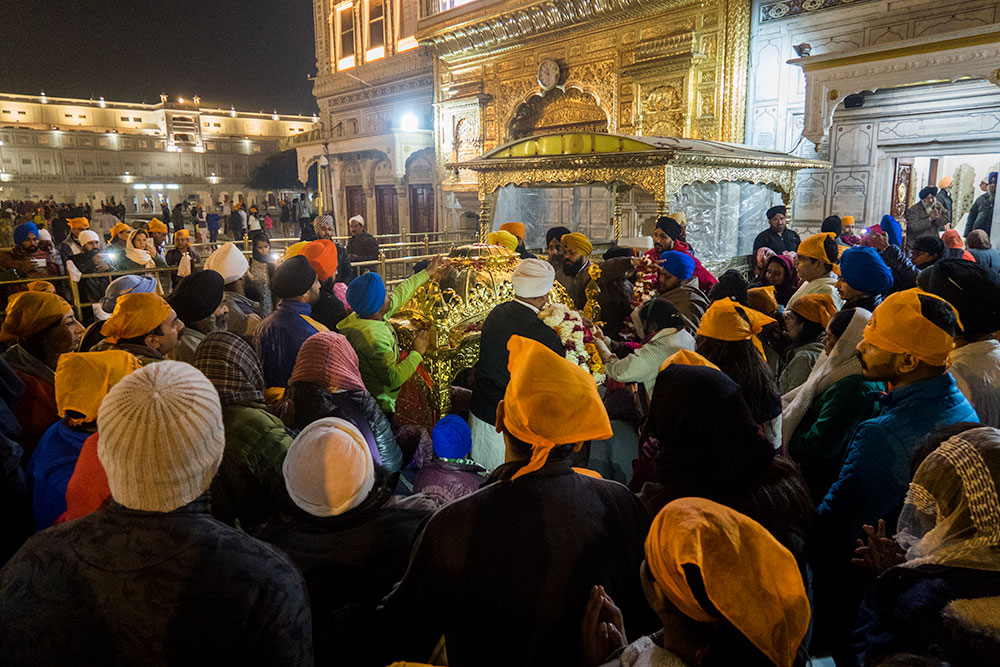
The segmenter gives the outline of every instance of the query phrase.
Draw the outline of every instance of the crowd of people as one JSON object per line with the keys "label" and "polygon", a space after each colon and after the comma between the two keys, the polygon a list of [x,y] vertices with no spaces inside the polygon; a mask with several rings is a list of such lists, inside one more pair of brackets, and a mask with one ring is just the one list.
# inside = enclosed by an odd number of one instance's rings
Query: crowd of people
{"label": "crowd of people", "polygon": [[[824,220],[822,231],[800,238],[778,205],[755,244],[750,276],[733,270],[715,277],[698,259],[681,214],[660,217],[646,247],[612,247],[599,262],[591,238],[563,227],[548,230],[544,260],[525,249],[525,225],[507,222],[487,239],[514,259],[511,300],[496,305],[481,324],[478,360],[451,387],[451,415],[433,415],[424,360],[435,351],[431,330],[397,331],[391,320],[424,286],[458,270],[447,257],[435,257],[391,290],[376,272],[356,274],[351,265],[373,252],[363,219],[352,219],[349,245],[335,243],[332,217],[316,216],[306,237],[275,259],[265,229],[253,230],[249,256],[229,242],[200,257],[174,221],[173,248],[160,255],[171,230],[163,223],[111,233],[125,265],[141,273],[91,283],[93,322],[81,323],[64,297],[43,277],[9,296],[0,334],[0,448],[4,513],[0,523],[0,658],[9,665],[226,663],[387,665],[396,661],[457,665],[806,665],[811,656],[831,656],[837,665],[995,665],[1000,647],[1000,268],[985,231],[910,234],[890,215],[855,236],[849,216]],[[85,215],[67,219],[66,272],[111,266]],[[25,221],[14,228],[16,249],[34,259],[41,227]],[[162,264],[176,273],[141,274]]]}

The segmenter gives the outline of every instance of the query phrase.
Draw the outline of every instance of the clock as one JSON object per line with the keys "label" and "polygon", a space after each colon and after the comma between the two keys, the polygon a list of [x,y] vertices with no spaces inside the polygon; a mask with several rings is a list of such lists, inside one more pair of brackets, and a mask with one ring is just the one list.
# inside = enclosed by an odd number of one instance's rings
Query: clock
{"label": "clock", "polygon": [[561,73],[561,69],[558,63],[552,59],[545,59],[540,62],[538,69],[537,79],[540,86],[544,91],[549,91],[556,87],[559,81]]}

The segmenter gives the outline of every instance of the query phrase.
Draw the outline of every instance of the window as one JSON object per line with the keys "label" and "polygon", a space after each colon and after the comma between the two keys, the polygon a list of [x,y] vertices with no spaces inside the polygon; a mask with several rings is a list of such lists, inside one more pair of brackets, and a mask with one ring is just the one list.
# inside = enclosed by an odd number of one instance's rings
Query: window
{"label": "window", "polygon": [[396,35],[400,38],[396,46],[397,52],[403,52],[417,47],[418,43],[413,36],[416,31],[418,16],[418,4],[416,0],[402,0],[397,4],[396,19]]}
{"label": "window", "polygon": [[18,110],[18,115],[26,115],[26,111],[22,110]]}
{"label": "window", "polygon": [[1,111],[3,112],[1,113],[6,114],[11,114],[11,110],[7,109],[5,109]]}
{"label": "window", "polygon": [[64,117],[67,118],[71,118],[74,116],[71,114],[64,114]]}
{"label": "window", "polygon": [[221,127],[221,123],[216,122],[218,123],[213,123],[213,126],[216,127]]}
{"label": "window", "polygon": [[129,122],[129,117],[127,116],[121,116],[120,119],[120,121],[125,122]]}
{"label": "window", "polygon": [[139,117],[133,117],[133,122],[142,122],[142,119]]}
{"label": "window", "polygon": [[77,118],[81,119],[86,119],[86,115],[81,114],[77,116],[79,117]]}
{"label": "window", "polygon": [[368,14],[367,49],[365,56],[367,61],[376,60],[385,56],[384,42],[385,40],[385,15],[384,0],[367,0]]}
{"label": "window", "polygon": [[354,27],[354,8],[350,1],[336,7],[335,26],[337,37],[337,70],[349,69],[355,65],[355,51],[354,46],[355,42]]}

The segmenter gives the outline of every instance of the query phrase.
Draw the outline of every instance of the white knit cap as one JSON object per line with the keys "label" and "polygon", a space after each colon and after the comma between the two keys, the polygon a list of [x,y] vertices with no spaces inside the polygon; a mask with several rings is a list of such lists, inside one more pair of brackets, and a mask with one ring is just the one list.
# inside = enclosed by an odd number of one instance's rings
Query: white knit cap
{"label": "white knit cap", "polygon": [[225,284],[229,284],[243,277],[249,269],[249,261],[233,243],[227,243],[214,251],[205,263],[204,269],[216,271],[222,276]]}
{"label": "white knit cap", "polygon": [[524,298],[534,298],[543,296],[549,293],[553,285],[555,277],[554,268],[549,262],[533,258],[521,260],[512,275],[512,282],[515,295]]}
{"label": "white knit cap", "polygon": [[360,215],[354,215],[356,216],[352,216],[349,220],[349,223],[357,221],[359,223],[363,226],[365,225],[365,221],[364,218]]}
{"label": "white knit cap", "polygon": [[190,503],[208,489],[221,463],[225,442],[220,402],[217,392],[209,380],[190,364],[174,361],[161,361],[144,367],[126,376],[108,392],[98,411],[98,457],[106,472],[112,497],[121,505],[135,510],[169,512]]}
{"label": "white knit cap", "polygon": [[83,230],[78,236],[78,243],[82,246],[90,242],[95,241],[100,242],[100,238],[97,233],[91,230]]}
{"label": "white knit cap", "polygon": [[374,462],[365,439],[353,424],[343,419],[330,417],[313,422],[301,431],[289,448],[282,467],[287,491],[295,504],[303,510],[315,516],[324,517],[339,515],[361,504],[373,488],[375,479]]}

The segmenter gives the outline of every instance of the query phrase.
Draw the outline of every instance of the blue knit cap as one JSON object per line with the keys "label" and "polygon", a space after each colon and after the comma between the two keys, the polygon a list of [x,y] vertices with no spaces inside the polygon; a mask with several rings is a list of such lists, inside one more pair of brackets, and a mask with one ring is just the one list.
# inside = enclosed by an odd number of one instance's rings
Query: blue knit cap
{"label": "blue knit cap", "polygon": [[433,428],[432,433],[433,448],[435,453],[439,458],[456,459],[466,458],[471,450],[471,432],[467,422],[457,415],[447,415],[437,422]]}
{"label": "blue knit cap", "polygon": [[851,288],[864,293],[882,293],[887,291],[892,287],[893,281],[892,272],[882,259],[876,250],[870,247],[860,246],[846,249],[840,257],[840,269],[842,278]]}
{"label": "blue knit cap", "polygon": [[381,276],[373,272],[367,272],[356,278],[349,284],[346,295],[349,304],[359,317],[368,317],[378,312],[384,304],[386,295],[386,288]]}
{"label": "blue knit cap", "polygon": [[134,293],[154,293],[156,286],[156,280],[150,275],[126,275],[113,280],[106,289],[105,295],[100,301],[100,308],[107,313],[111,314],[119,297],[125,294]]}
{"label": "blue knit cap", "polygon": [[659,257],[658,264],[668,273],[681,280],[687,280],[693,275],[695,268],[695,262],[694,258],[687,254],[679,251],[664,251]]}
{"label": "blue knit cap", "polygon": [[902,230],[898,221],[891,215],[886,214],[881,220],[880,225],[882,230],[887,236],[888,243],[891,245],[902,246]]}
{"label": "blue knit cap", "polygon": [[32,222],[28,222],[17,226],[13,231],[13,238],[15,245],[21,245],[28,237],[28,233],[33,233],[37,239],[39,231],[38,227]]}

